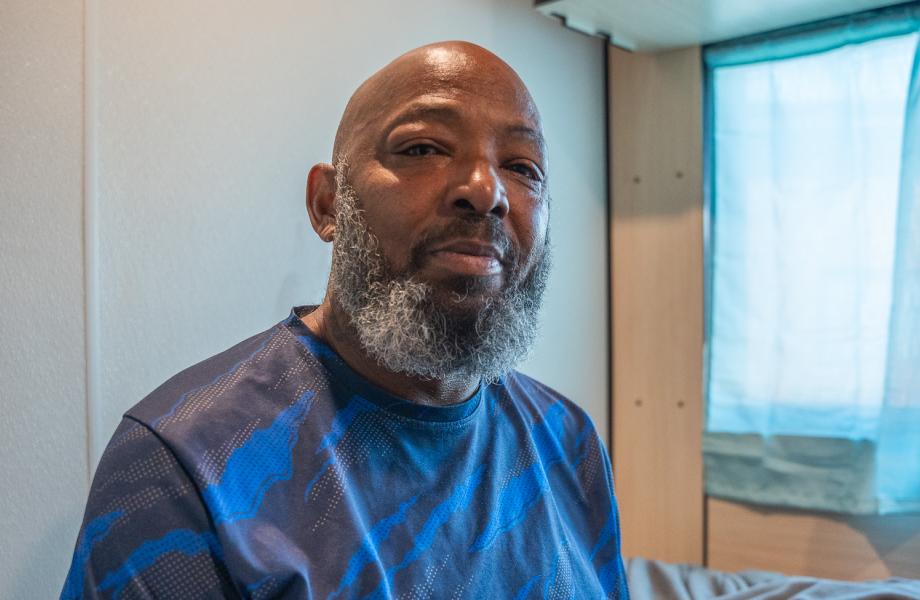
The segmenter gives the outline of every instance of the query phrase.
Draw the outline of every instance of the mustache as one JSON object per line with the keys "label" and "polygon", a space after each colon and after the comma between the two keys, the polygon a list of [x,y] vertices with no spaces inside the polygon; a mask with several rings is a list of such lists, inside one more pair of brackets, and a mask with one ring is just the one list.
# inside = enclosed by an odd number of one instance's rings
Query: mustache
{"label": "mustache", "polygon": [[427,255],[437,246],[459,238],[475,240],[495,246],[502,255],[501,263],[507,268],[516,266],[519,261],[519,253],[502,225],[501,220],[494,216],[476,215],[467,215],[456,219],[427,233],[410,251],[410,269],[416,270],[421,268]]}

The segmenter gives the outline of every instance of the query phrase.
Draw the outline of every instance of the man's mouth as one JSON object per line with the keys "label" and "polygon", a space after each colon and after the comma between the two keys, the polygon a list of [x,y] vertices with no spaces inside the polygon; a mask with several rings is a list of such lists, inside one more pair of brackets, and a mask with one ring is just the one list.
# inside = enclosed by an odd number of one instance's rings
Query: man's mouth
{"label": "man's mouth", "polygon": [[462,240],[453,240],[436,246],[429,251],[428,255],[431,262],[431,266],[462,275],[484,277],[499,275],[503,270],[503,252],[495,245],[473,239],[464,239]]}

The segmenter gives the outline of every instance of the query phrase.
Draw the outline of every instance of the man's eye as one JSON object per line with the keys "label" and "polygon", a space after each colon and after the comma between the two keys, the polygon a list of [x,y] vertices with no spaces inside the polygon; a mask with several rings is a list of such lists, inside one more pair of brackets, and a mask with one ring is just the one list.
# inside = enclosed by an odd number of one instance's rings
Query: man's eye
{"label": "man's eye", "polygon": [[509,169],[530,179],[538,181],[542,178],[539,173],[535,168],[523,163],[514,163],[508,166]]}
{"label": "man's eye", "polygon": [[401,154],[409,156],[426,156],[438,154],[439,150],[435,146],[428,144],[416,144],[402,151]]}

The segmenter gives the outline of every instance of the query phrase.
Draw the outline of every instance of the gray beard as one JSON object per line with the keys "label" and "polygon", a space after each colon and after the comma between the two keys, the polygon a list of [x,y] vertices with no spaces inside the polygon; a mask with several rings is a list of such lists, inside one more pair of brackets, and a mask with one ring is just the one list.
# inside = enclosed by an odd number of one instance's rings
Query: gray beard
{"label": "gray beard", "polygon": [[[412,274],[417,267],[417,260],[402,272],[395,271],[381,253],[378,239],[367,227],[356,191],[347,183],[344,160],[336,163],[336,225],[330,281],[334,300],[346,313],[364,351],[386,369],[426,379],[444,379],[455,376],[474,376],[489,382],[496,381],[527,356],[537,335],[539,312],[551,265],[548,235],[537,262],[528,274],[521,276],[521,263],[495,217],[479,216],[459,220],[450,232],[487,229],[497,244],[506,250],[510,264],[503,289],[471,312],[463,306],[466,295],[477,290],[475,278],[458,278],[447,297],[438,299],[431,285],[413,279]],[[421,255],[424,242],[419,243],[414,256]]]}

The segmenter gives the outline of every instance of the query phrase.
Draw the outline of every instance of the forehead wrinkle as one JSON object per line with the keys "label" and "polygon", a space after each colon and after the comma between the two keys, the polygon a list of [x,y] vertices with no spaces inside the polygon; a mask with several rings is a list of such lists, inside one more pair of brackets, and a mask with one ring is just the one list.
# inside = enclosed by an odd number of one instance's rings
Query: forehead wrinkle
{"label": "forehead wrinkle", "polygon": [[[439,122],[460,122],[468,118],[464,113],[465,102],[461,99],[446,97],[436,94],[428,94],[411,101],[407,106],[399,108],[394,115],[389,116],[382,130],[386,134],[396,127],[409,122],[429,120]],[[542,148],[546,147],[538,114],[528,105],[527,110],[520,111],[520,118],[497,124],[495,131],[503,136],[528,138]]]}

